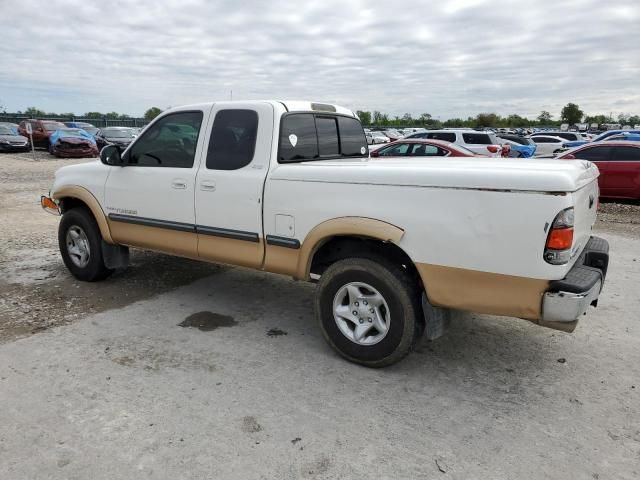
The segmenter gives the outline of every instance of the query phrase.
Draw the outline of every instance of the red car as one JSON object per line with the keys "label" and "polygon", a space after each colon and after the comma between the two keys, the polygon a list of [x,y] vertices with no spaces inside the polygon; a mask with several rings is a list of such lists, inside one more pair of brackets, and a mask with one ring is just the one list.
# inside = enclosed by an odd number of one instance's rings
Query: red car
{"label": "red car", "polygon": [[29,138],[26,125],[30,122],[32,129],[32,135],[34,147],[50,148],[49,138],[53,132],[61,128],[67,128],[63,123],[55,121],[37,120],[31,119],[33,120],[25,120],[20,123],[18,128],[19,134],[28,138]]}
{"label": "red car", "polygon": [[446,157],[471,157],[480,156],[460,145],[440,140],[415,138],[413,139],[399,140],[384,146],[376,150],[370,152],[370,157],[401,156],[416,156],[427,157],[431,156]]}
{"label": "red car", "polygon": [[640,199],[640,142],[622,141],[606,141],[587,144],[558,156],[557,159],[571,159],[588,160],[595,163],[600,171],[599,184],[601,197],[612,198]]}

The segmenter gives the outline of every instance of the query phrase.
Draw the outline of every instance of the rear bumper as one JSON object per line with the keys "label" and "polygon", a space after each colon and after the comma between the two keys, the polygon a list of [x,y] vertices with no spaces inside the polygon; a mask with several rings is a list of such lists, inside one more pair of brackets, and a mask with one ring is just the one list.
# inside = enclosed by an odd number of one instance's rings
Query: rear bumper
{"label": "rear bumper", "polygon": [[542,310],[542,322],[573,322],[586,312],[590,305],[596,306],[598,298],[604,284],[609,258],[609,246],[607,241],[601,238],[592,236],[585,247],[577,261],[564,279],[551,282],[549,290],[544,294]]}

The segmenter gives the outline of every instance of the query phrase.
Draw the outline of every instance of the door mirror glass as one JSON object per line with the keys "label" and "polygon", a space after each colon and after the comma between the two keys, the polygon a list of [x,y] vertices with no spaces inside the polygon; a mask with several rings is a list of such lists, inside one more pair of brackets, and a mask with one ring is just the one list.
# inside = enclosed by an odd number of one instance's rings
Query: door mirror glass
{"label": "door mirror glass", "polygon": [[115,145],[107,145],[101,150],[100,155],[101,162],[106,165],[117,166],[122,166],[122,161],[119,147]]}

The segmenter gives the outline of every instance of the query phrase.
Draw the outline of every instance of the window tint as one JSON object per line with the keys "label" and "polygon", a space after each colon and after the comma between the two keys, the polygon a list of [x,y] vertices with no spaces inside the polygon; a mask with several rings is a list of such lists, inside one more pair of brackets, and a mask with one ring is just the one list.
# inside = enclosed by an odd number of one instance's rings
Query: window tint
{"label": "window tint", "polygon": [[414,156],[444,156],[449,153],[433,145],[425,144],[413,144],[409,155]]}
{"label": "window tint", "polygon": [[427,134],[426,138],[428,138],[446,141],[452,143],[456,141],[456,136],[455,132],[427,132]]}
{"label": "window tint", "polygon": [[574,154],[577,159],[593,161],[605,161],[609,159],[609,155],[612,147],[602,146],[600,147],[587,148],[578,152]]}
{"label": "window tint", "polygon": [[633,147],[629,146],[621,146],[619,147],[613,147],[613,151],[612,160],[619,161],[640,161],[640,148]]}
{"label": "window tint", "polygon": [[419,133],[413,134],[407,137],[408,138],[412,138],[410,139],[417,138],[427,138],[427,133],[425,132],[421,132],[423,133]]}
{"label": "window tint", "polygon": [[406,155],[412,145],[413,144],[404,143],[403,144],[399,144],[391,146],[380,151],[379,156],[402,156]]}
{"label": "window tint", "polygon": [[532,140],[536,143],[559,143],[559,140],[549,137],[544,137],[536,136],[538,137],[533,137]]}
{"label": "window tint", "polygon": [[489,135],[480,133],[463,133],[462,135],[465,143],[470,144],[490,145],[493,144]]}
{"label": "window tint", "polygon": [[134,144],[125,160],[131,165],[140,166],[148,166],[178,168],[189,168],[193,166],[197,141],[203,116],[202,112],[180,112],[166,115],[147,128],[139,139]]}
{"label": "window tint", "polygon": [[318,147],[320,157],[336,156],[340,153],[336,117],[316,117],[316,127],[318,139]]}
{"label": "window tint", "polygon": [[250,110],[231,109],[218,111],[215,117],[207,151],[206,168],[218,170],[233,170],[241,168],[249,164],[252,160],[254,155],[257,136],[258,120],[257,112]]}
{"label": "window tint", "polygon": [[363,134],[363,130],[359,121],[353,118],[345,117],[337,117],[340,135],[340,145],[342,156],[359,156],[366,155],[367,151],[367,144],[366,139]]}
{"label": "window tint", "polygon": [[313,114],[292,114],[285,117],[282,122],[279,150],[279,161],[283,162],[314,159],[318,158],[318,146],[315,123]]}

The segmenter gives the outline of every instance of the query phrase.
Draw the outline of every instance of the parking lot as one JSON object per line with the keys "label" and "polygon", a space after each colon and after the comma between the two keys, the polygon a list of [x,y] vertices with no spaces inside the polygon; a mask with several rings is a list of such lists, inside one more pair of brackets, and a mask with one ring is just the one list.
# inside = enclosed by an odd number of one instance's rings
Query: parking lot
{"label": "parking lot", "polygon": [[[57,218],[41,211],[38,197],[47,191],[58,167],[87,160],[58,160],[44,152],[0,155],[0,200],[3,206],[0,253],[0,478],[346,478],[533,478],[632,479],[640,474],[640,204],[602,203],[596,231],[611,243],[611,266],[599,307],[586,316],[573,334],[544,329],[521,320],[457,313],[448,335],[432,343],[424,343],[403,362],[380,371],[358,367],[337,357],[324,342],[312,316],[313,285],[239,268],[200,263],[147,252],[133,251],[131,268],[100,283],[81,283],[67,273],[57,249]],[[201,329],[186,326],[196,313],[207,324]]]}

